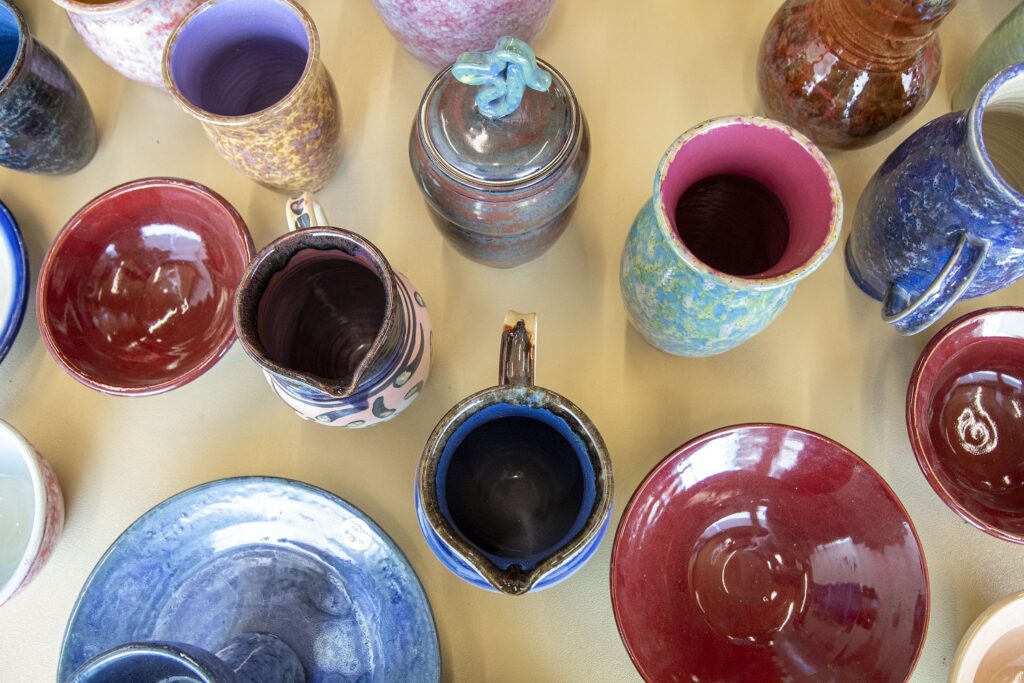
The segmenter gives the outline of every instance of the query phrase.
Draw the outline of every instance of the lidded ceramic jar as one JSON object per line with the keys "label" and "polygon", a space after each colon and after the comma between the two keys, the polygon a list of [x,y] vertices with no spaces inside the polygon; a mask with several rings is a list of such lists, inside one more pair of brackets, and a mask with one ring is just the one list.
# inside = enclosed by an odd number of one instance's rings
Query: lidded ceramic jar
{"label": "lidded ceramic jar", "polygon": [[583,112],[568,81],[546,62],[536,59],[526,42],[504,36],[490,52],[464,53],[455,64],[439,73],[426,90],[413,126],[410,142],[410,162],[435,223],[460,251],[473,260],[496,267],[512,267],[532,260],[549,248],[564,230],[573,211],[589,162],[589,134]]}

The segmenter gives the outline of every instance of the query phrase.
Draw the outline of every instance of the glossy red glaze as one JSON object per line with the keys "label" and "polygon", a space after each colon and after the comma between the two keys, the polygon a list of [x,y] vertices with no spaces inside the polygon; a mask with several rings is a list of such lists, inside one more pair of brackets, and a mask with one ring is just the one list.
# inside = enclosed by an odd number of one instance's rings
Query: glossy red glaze
{"label": "glossy red glaze", "polygon": [[913,525],[895,494],[871,467],[845,447],[818,434],[784,425],[754,424],[724,428],[697,438],[674,451],[649,474],[626,507],[616,535],[611,564],[611,597],[619,632],[636,667],[647,681],[715,682],[810,681],[890,682],[908,679],[923,646],[929,611],[929,587],[923,551]]}
{"label": "glossy red glaze", "polygon": [[231,311],[236,287],[254,251],[250,235],[240,215],[222,197],[198,183],[170,178],[149,178],[120,185],[95,198],[73,216],[53,243],[41,267],[37,299],[37,316],[44,341],[54,358],[78,381],[104,393],[124,395],[150,395],[181,386],[207,371],[230,347],[235,338]]}
{"label": "glossy red glaze", "polygon": [[909,385],[907,401],[908,432],[917,461],[931,486],[950,508],[973,525],[1001,539],[1024,544],[1024,308],[988,308],[961,317],[936,334],[920,356]]}

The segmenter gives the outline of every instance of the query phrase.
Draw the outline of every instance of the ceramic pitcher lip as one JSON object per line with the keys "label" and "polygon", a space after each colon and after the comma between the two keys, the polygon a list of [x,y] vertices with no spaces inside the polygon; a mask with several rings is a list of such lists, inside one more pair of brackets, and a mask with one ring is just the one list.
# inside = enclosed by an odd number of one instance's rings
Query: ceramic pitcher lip
{"label": "ceramic pitcher lip", "polygon": [[[475,393],[459,402],[443,416],[426,442],[417,477],[419,497],[427,520],[442,542],[464,558],[496,589],[504,593],[519,595],[527,592],[540,580],[557,567],[578,554],[601,533],[612,506],[613,477],[611,463],[605,442],[587,415],[571,401],[556,392],[539,386],[511,384],[491,387]],[[501,569],[461,535],[441,512],[436,493],[438,465],[446,444],[464,422],[484,408],[502,403],[517,404],[549,411],[566,422],[573,431],[579,430],[595,473],[595,501],[582,528],[576,535],[529,571],[514,573]]]}
{"label": "ceramic pitcher lip", "polygon": [[[242,347],[251,358],[271,373],[314,388],[334,399],[345,398],[357,391],[360,383],[388,338],[393,334],[394,328],[402,322],[398,313],[398,296],[395,283],[395,273],[382,252],[372,243],[357,233],[337,227],[315,226],[294,231],[279,237],[261,250],[250,263],[242,277],[236,296],[234,308],[235,328]],[[318,247],[309,245],[292,249],[293,243],[299,243],[323,237],[331,243],[345,242],[368,254],[380,272],[381,283],[385,294],[384,317],[373,343],[360,362],[348,383],[341,385],[335,380],[291,369],[273,360],[266,352],[256,330],[256,309],[273,274],[281,271],[300,250],[310,248],[339,248],[330,246]],[[258,277],[259,291],[250,291],[255,277],[260,270],[267,271]],[[282,247],[287,255],[276,267],[267,263],[280,260]]]}
{"label": "ceramic pitcher lip", "polygon": [[[991,78],[981,89],[967,113],[967,126],[968,146],[972,156],[985,176],[1006,200],[1024,207],[1024,196],[1010,185],[996,169],[988,152],[983,131],[984,115],[993,96],[1008,82],[1017,78],[1024,78],[1024,63],[1019,63],[1004,69]],[[1024,99],[1024,85],[1021,85],[1021,95]]]}
{"label": "ceramic pitcher lip", "polygon": [[28,54],[30,49],[31,37],[30,30],[22,12],[13,2],[3,2],[7,9],[11,11],[18,25],[18,47],[10,67],[5,75],[0,81],[0,98],[4,97],[10,90],[21,74],[28,60]]}
{"label": "ceramic pitcher lip", "polygon": [[[654,182],[654,211],[659,228],[664,238],[681,260],[698,273],[718,280],[735,289],[753,291],[769,290],[792,284],[806,277],[820,266],[831,253],[839,239],[843,218],[843,201],[839,182],[834,170],[822,151],[808,138],[790,126],[771,119],[748,115],[737,115],[711,119],[692,127],[677,138],[665,153],[659,165]],[[827,235],[820,246],[808,259],[792,270],[775,276],[763,278],[736,276],[718,270],[700,260],[684,243],[673,226],[662,195],[662,182],[681,148],[689,142],[718,129],[746,125],[752,125],[780,132],[790,137],[816,162],[827,179],[831,194],[832,211]]]}
{"label": "ceramic pitcher lip", "polygon": [[149,0],[111,0],[103,4],[98,4],[86,2],[82,0],[54,0],[54,2],[69,12],[80,14],[99,16],[113,14],[142,5]]}
{"label": "ceramic pitcher lip", "polygon": [[297,98],[299,93],[310,83],[313,70],[319,67],[319,57],[320,45],[318,33],[312,18],[304,8],[293,0],[264,0],[289,7],[301,21],[305,30],[308,45],[307,58],[302,74],[291,90],[275,103],[257,112],[235,116],[228,116],[212,113],[194,104],[180,91],[173,77],[172,66],[173,51],[184,28],[199,14],[211,9],[225,0],[208,0],[188,13],[178,24],[167,39],[162,59],[162,74],[165,86],[176,103],[186,111],[202,121],[220,126],[247,126],[273,117],[290,107]]}

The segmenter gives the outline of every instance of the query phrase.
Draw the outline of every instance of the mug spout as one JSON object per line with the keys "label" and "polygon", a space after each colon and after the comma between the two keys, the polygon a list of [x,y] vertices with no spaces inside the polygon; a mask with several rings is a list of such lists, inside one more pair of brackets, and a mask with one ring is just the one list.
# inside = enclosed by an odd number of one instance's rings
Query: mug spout
{"label": "mug spout", "polygon": [[496,581],[496,587],[503,593],[511,595],[521,595],[527,593],[533,586],[536,582],[537,578],[533,572],[527,572],[519,564],[513,564],[495,577],[493,577]]}

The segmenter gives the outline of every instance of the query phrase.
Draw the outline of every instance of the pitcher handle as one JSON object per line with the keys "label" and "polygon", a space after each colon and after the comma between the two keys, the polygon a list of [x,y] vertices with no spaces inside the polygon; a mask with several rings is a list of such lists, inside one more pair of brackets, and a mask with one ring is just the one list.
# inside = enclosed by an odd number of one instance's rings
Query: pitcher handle
{"label": "pitcher handle", "polygon": [[945,266],[927,288],[917,298],[912,299],[906,288],[897,283],[891,284],[887,293],[883,309],[883,320],[892,325],[902,334],[911,335],[921,331],[939,319],[964,293],[974,280],[988,253],[990,245],[988,241],[973,237],[965,230],[960,236],[957,245]]}
{"label": "pitcher handle", "polygon": [[510,385],[528,386],[534,384],[534,377],[536,358],[537,326],[537,316],[533,313],[523,314],[510,310],[506,315],[502,334],[499,364],[499,385]]}
{"label": "pitcher handle", "polygon": [[323,209],[310,192],[305,192],[301,196],[289,199],[285,205],[286,219],[289,231],[327,225],[329,224]]}

